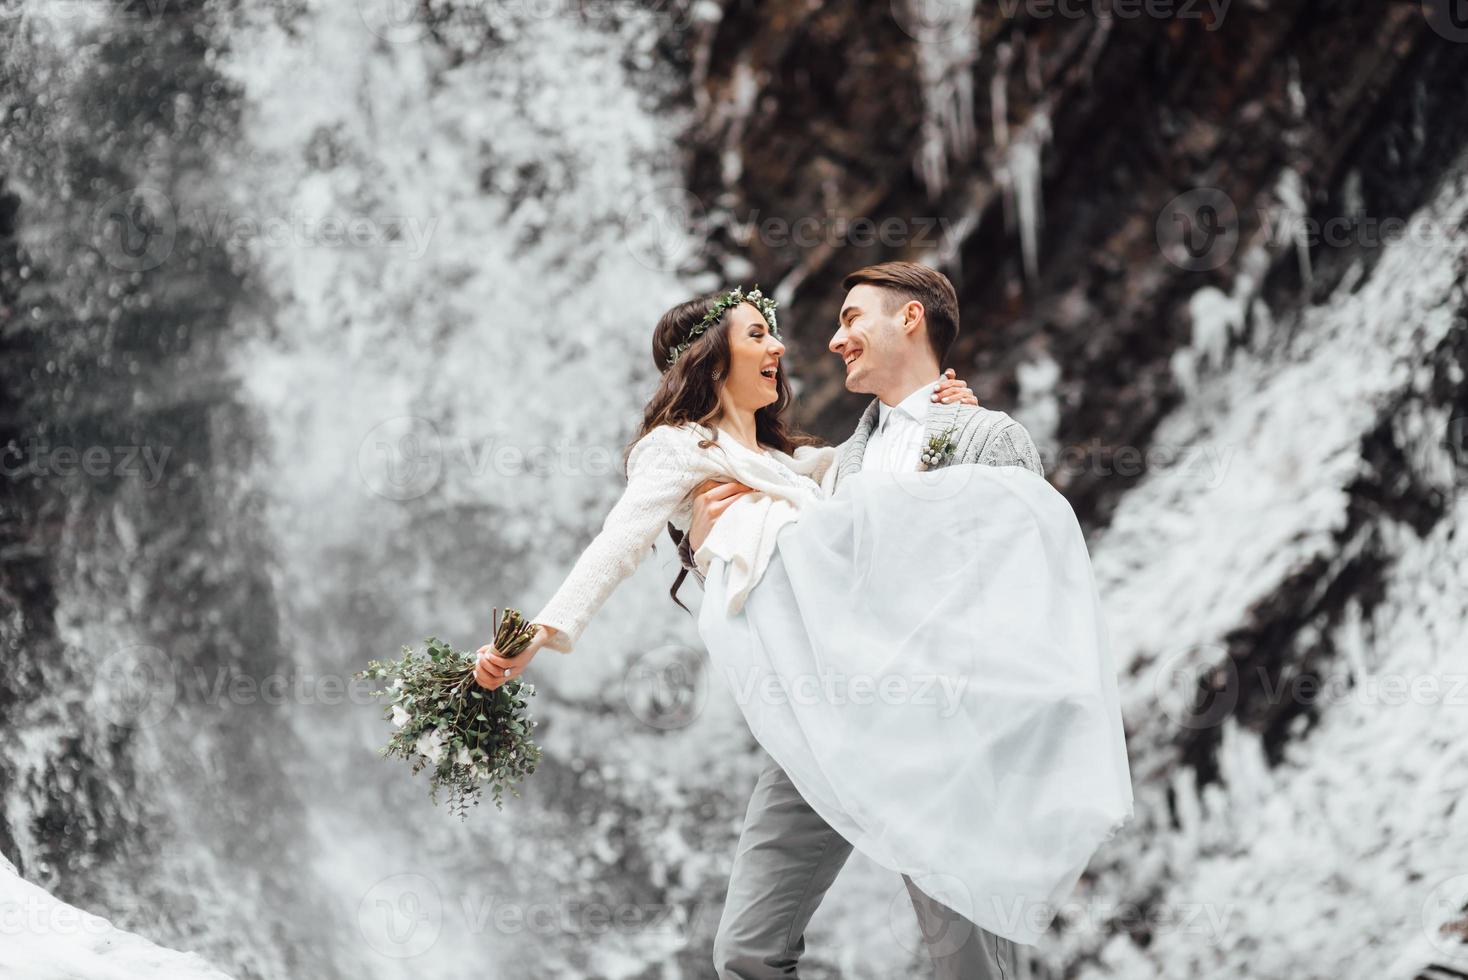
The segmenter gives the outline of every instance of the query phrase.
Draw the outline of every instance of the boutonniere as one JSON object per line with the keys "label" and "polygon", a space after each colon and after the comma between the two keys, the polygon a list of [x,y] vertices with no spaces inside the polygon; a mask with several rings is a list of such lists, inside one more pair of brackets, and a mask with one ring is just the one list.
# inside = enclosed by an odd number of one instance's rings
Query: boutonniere
{"label": "boutonniere", "polygon": [[920,457],[922,462],[930,469],[942,465],[950,457],[957,447],[952,437],[957,431],[957,426],[950,426],[941,432],[930,437]]}

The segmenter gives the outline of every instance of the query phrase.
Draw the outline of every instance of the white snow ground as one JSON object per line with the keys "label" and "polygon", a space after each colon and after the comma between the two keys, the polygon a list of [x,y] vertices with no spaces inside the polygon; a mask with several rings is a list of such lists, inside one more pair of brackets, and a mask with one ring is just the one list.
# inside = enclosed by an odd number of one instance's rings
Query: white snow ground
{"label": "white snow ground", "polygon": [[57,900],[41,888],[21,878],[9,860],[0,855],[0,976],[12,980],[231,980],[198,955],[166,949],[115,927],[105,918]]}

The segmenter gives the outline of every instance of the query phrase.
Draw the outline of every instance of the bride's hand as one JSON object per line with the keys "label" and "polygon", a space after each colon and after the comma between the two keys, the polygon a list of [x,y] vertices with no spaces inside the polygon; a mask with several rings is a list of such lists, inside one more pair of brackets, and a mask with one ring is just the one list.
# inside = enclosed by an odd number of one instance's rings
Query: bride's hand
{"label": "bride's hand", "polygon": [[950,368],[944,372],[944,378],[936,385],[932,398],[934,402],[978,405],[979,403],[973,392],[969,389],[966,381],[956,378],[954,369]]}
{"label": "bride's hand", "polygon": [[695,552],[700,548],[720,516],[743,494],[755,492],[752,488],[738,482],[721,482],[711,479],[699,485],[694,492],[691,524],[687,535],[690,550]]}
{"label": "bride's hand", "polygon": [[557,632],[549,627],[537,624],[536,633],[525,650],[512,659],[503,658],[492,645],[484,645],[476,651],[478,658],[474,672],[475,679],[480,686],[490,690],[496,689],[508,680],[521,675],[540,648]]}

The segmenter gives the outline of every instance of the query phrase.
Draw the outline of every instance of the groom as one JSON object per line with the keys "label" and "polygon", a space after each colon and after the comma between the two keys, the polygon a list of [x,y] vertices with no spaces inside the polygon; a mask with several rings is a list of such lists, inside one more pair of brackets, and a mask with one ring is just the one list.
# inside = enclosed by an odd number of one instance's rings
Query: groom
{"label": "groom", "polygon": [[[948,440],[956,447],[936,465],[975,463],[1024,467],[1043,476],[1041,460],[1027,432],[1006,414],[973,406],[932,404],[931,392],[959,328],[958,301],[950,280],[933,269],[909,262],[890,262],[858,270],[845,278],[846,297],[829,348],[845,361],[847,389],[876,396],[864,412],[852,437],[838,448],[836,482],[861,470],[915,471],[930,440],[953,428]],[[808,922],[854,848],[807,805],[783,770],[772,761],[760,775],[750,800],[734,861],[726,902],[714,943],[715,966],[720,980],[756,980],[795,976]],[[1018,976],[1015,944],[981,928],[924,894],[907,875],[902,875],[938,977],[944,980],[1013,980]],[[691,558],[723,511],[749,487],[721,483],[696,495],[692,525],[680,548],[683,564],[698,573]]]}

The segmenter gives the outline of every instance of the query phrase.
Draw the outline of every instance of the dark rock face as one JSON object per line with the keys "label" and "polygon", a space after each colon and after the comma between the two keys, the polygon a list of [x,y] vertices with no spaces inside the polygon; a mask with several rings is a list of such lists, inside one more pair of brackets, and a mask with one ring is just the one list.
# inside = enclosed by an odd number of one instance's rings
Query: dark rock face
{"label": "dark rock face", "polygon": [[[1468,51],[1418,6],[1298,3],[1232,7],[1221,21],[1005,16],[982,4],[971,46],[913,40],[886,5],[838,5],[781,14],[734,2],[706,42],[699,131],[689,185],[708,209],[714,237],[735,259],[730,277],[783,285],[793,360],[802,367],[801,421],[830,440],[844,439],[864,400],[845,392],[837,360],[824,353],[848,270],[899,257],[938,263],[958,285],[965,329],[950,361],[991,406],[1014,412],[1041,437],[1050,476],[1098,539],[1103,564],[1132,537],[1103,534],[1149,469],[1137,461],[1178,448],[1158,441],[1159,426],[1189,398],[1195,365],[1226,372],[1243,350],[1269,373],[1320,356],[1305,328],[1373,279],[1391,231],[1463,179]],[[1236,767],[1240,736],[1257,745],[1281,792],[1313,776],[1309,756],[1342,736],[1316,734],[1340,703],[1311,693],[1339,680],[1363,699],[1362,630],[1371,664],[1404,614],[1451,623],[1454,613],[1403,612],[1424,552],[1450,542],[1468,463],[1463,257],[1454,241],[1422,258],[1457,271],[1401,314],[1404,343],[1381,358],[1405,357],[1401,380],[1379,395],[1339,484],[1343,516],[1327,540],[1269,578],[1195,665],[1189,724],[1162,718],[1152,691],[1165,650],[1138,649],[1127,671],[1134,774],[1145,798],[1157,791],[1167,816],[1142,815],[1129,850],[1099,859],[1093,872],[1142,914],[1175,910],[1198,866],[1187,861],[1156,876],[1135,869],[1170,861],[1168,838],[1205,834],[1218,800],[1250,792]],[[972,125],[945,133],[942,180],[922,160],[933,99],[972,103]],[[1232,588],[1220,554],[1159,554],[1148,556],[1199,578],[1216,574],[1220,596]],[[1102,925],[1165,965],[1169,938],[1120,915]],[[1102,960],[1082,938],[1049,955],[1056,976]],[[906,233],[883,245],[829,227],[864,217]],[[1427,764],[1425,742],[1385,767],[1357,758],[1363,770],[1405,778]],[[1055,374],[1044,395],[1053,417],[1027,403],[1025,373],[1039,363]],[[1237,304],[1211,353],[1204,297]],[[936,97],[922,63],[946,52],[956,67]],[[802,245],[768,231],[767,221],[786,229],[813,217],[823,231]],[[1245,391],[1214,403],[1218,430],[1250,408]],[[912,240],[925,220],[950,221],[951,235],[937,243]],[[1254,923],[1222,944],[1275,949]],[[1428,314],[1451,316],[1455,326],[1418,346]],[[1417,942],[1412,925],[1391,933],[1405,947]],[[1121,644],[1136,643],[1126,622],[1116,625]],[[1249,843],[1236,843],[1236,865],[1247,864]],[[1288,221],[1312,236],[1299,248]],[[1105,975],[1129,975],[1119,955]],[[1148,615],[1171,614],[1161,597]],[[1397,869],[1407,883],[1424,872]]]}
{"label": "dark rock face", "polygon": [[[1465,45],[1447,43],[1413,5],[1276,4],[1266,12],[1236,4],[1221,21],[1005,16],[986,9],[972,24],[977,49],[946,78],[972,94],[972,146],[947,151],[947,180],[927,187],[916,163],[924,138],[923,55],[946,42],[914,40],[888,5],[828,4],[797,14],[732,3],[707,44],[702,120],[689,187],[715,213],[715,238],[753,263],[756,280],[792,282],[793,356],[803,367],[802,420],[829,439],[844,438],[864,399],[845,393],[836,359],[824,354],[847,271],[878,261],[951,255],[943,267],[958,284],[965,328],[950,360],[993,408],[1016,407],[1019,365],[1042,355],[1058,364],[1059,424],[1051,450],[1098,464],[1064,468],[1054,478],[1087,522],[1102,521],[1130,482],[1107,465],[1118,449],[1146,450],[1157,421],[1179,396],[1168,360],[1189,338],[1188,298],[1204,285],[1232,288],[1245,250],[1280,204],[1275,180],[1284,166],[1301,175],[1313,219],[1348,215],[1342,189],[1354,172],[1358,196],[1349,206],[1373,215],[1408,216],[1463,144]],[[1218,188],[1236,211],[1237,250],[1208,256],[1208,269],[1184,269],[1159,246],[1159,221],[1195,218],[1196,203],[1172,200],[1201,187]],[[1351,260],[1371,261],[1372,248],[1315,248],[1313,282],[1304,284],[1288,242],[1270,242],[1266,300],[1286,310],[1327,294]],[[1018,236],[1012,150],[1040,120],[1050,133],[1039,149],[1037,268],[1027,275]],[[862,219],[898,222],[888,245],[839,226]],[[821,223],[798,245],[794,226],[803,218]],[[1008,108],[1002,123],[992,114],[999,89]]]}

